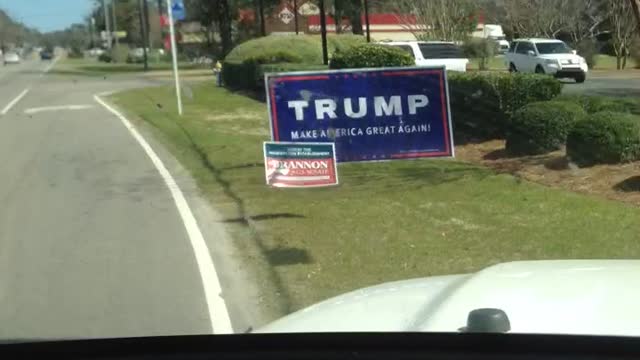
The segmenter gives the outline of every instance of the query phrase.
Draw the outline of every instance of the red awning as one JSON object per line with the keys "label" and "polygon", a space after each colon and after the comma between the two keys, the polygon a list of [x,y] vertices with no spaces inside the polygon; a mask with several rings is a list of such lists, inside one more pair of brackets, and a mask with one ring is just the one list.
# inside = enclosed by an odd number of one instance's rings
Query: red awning
{"label": "red awning", "polygon": [[[407,15],[397,14],[369,14],[369,21],[371,25],[412,25],[416,24],[416,16],[408,14]],[[309,26],[320,25],[320,15],[312,15],[307,17]],[[327,15],[326,20],[327,25],[334,25],[335,21],[333,17]],[[366,17],[362,16],[362,23],[365,24],[365,18]],[[347,20],[346,16],[343,21]]]}

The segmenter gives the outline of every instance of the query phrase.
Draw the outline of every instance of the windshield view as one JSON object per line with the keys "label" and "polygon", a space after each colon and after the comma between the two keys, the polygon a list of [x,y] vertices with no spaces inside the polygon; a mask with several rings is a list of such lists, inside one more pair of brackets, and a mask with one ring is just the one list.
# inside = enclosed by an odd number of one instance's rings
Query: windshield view
{"label": "windshield view", "polygon": [[0,0],[0,342],[175,335],[285,332],[487,332],[640,336],[640,286],[640,179],[640,14],[637,0],[69,0]]}
{"label": "windshield view", "polygon": [[568,54],[572,52],[572,49],[568,47],[565,43],[561,42],[543,42],[536,44],[539,54]]}

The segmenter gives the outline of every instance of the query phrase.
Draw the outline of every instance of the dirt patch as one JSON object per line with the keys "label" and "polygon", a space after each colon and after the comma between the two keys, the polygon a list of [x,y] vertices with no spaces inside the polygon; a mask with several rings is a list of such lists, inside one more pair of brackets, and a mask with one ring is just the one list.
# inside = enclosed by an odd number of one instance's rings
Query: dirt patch
{"label": "dirt patch", "polygon": [[499,172],[512,174],[520,178],[546,185],[565,189],[581,193],[596,195],[640,206],[640,162],[618,165],[600,165],[584,168],[580,168],[568,161],[563,150],[539,156],[511,157],[504,151],[505,143],[502,139],[479,143],[456,146],[456,156],[462,160],[485,165]]}
{"label": "dirt patch", "polygon": [[205,119],[208,121],[227,121],[248,120],[261,120],[264,118],[264,114],[260,113],[244,112],[236,112],[238,113],[226,114],[212,114],[206,115]]}

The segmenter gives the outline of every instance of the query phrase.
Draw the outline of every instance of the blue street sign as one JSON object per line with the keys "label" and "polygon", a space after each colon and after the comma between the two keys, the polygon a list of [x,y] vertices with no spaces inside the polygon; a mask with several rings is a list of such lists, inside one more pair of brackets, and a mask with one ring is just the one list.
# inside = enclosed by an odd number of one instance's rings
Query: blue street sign
{"label": "blue street sign", "polygon": [[186,13],[184,3],[180,0],[174,0],[171,8],[172,14],[174,21],[182,21],[186,19]]}
{"label": "blue street sign", "polygon": [[454,150],[445,67],[432,68],[396,68],[336,71],[302,72],[265,75],[265,81],[273,141],[300,142],[335,142],[337,162],[383,160],[430,157],[454,157]]}

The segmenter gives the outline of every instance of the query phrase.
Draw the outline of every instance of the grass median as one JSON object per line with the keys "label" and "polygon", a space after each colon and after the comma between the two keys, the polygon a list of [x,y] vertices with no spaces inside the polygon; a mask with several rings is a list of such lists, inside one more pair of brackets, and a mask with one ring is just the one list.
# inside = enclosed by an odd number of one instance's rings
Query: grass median
{"label": "grass median", "polygon": [[185,116],[177,117],[172,89],[168,87],[140,89],[114,95],[112,100],[132,118],[149,123],[159,138],[193,174],[204,194],[223,215],[236,244],[246,254],[243,260],[254,267],[272,301],[280,304],[279,313],[289,312],[352,289],[387,281],[435,275],[471,272],[499,262],[527,259],[600,258],[636,258],[640,256],[640,209],[616,202],[537,185],[506,174],[497,174],[482,166],[445,159],[343,164],[339,165],[340,186],[320,189],[273,189],[265,185],[261,143],[268,138],[268,118],[265,104],[207,83],[192,87],[193,98],[185,100]]}
{"label": "grass median", "polygon": [[[52,74],[84,76],[98,76],[125,74],[142,73],[152,73],[152,72],[172,70],[172,62],[150,62],[148,71],[144,71],[144,65],[136,63],[110,63],[100,62],[94,59],[69,59],[67,58],[57,63],[55,68],[51,70]],[[210,69],[206,65],[190,63],[179,63],[180,70],[191,70]]]}

